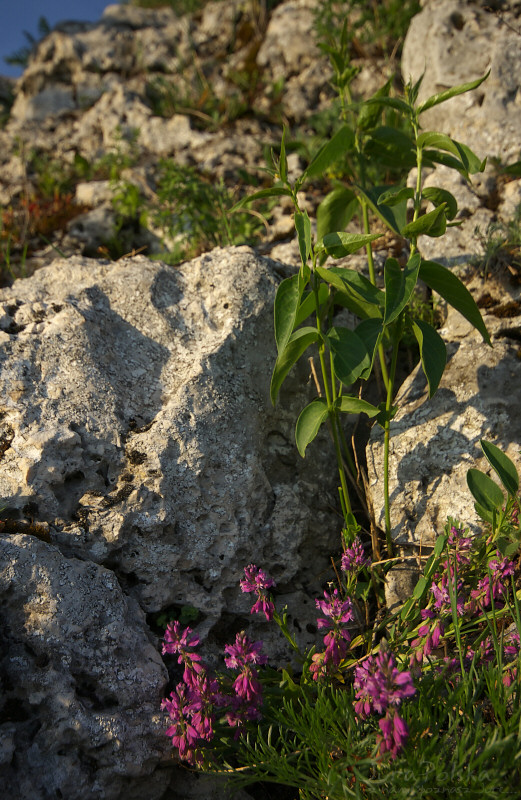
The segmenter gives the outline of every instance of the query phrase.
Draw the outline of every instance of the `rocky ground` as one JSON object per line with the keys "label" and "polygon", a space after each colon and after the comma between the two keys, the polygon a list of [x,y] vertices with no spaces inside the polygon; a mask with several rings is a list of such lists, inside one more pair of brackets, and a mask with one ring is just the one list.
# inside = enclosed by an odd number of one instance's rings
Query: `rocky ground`
{"label": "rocky ground", "polygon": [[[296,371],[275,410],[268,399],[273,356],[272,305],[277,285],[299,263],[289,204],[263,208],[270,224],[235,228],[233,246],[224,237],[219,198],[229,201],[270,182],[261,168],[287,125],[291,174],[298,175],[328,125],[332,71],[314,38],[314,0],[286,0],[273,8],[234,1],[208,3],[197,15],[177,17],[171,9],[147,10],[132,6],[109,6],[98,24],[67,23],[40,42],[18,83],[0,137],[3,285],[0,295],[0,490],[5,506],[0,537],[0,709],[0,788],[5,796],[38,800],[50,797],[153,800],[222,797],[222,787],[203,785],[176,764],[159,707],[175,668],[160,657],[160,617],[191,606],[213,661],[229,636],[249,624],[248,603],[237,590],[242,567],[252,561],[270,570],[292,612],[291,625],[303,644],[315,640],[313,593],[328,577],[329,555],[339,547],[336,484],[327,434],[316,439],[311,458],[299,459],[293,440],[294,419],[313,389],[306,364]],[[392,443],[393,536],[408,546],[429,542],[450,513],[473,525],[477,519],[464,481],[467,468],[479,462],[479,438],[491,438],[518,463],[521,314],[518,209],[521,183],[501,167],[519,160],[520,10],[515,2],[493,11],[488,2],[425,2],[406,35],[401,64],[404,81],[425,71],[423,96],[492,71],[480,89],[437,108],[425,122],[470,144],[489,166],[470,186],[441,169],[428,178],[456,195],[462,224],[441,240],[426,240],[423,255],[448,265],[464,277],[484,315],[495,347],[486,347],[459,315],[440,312],[450,359],[437,396],[427,404],[423,375],[417,368],[402,384]],[[362,97],[374,92],[396,67],[384,46],[366,43],[361,35],[352,42],[352,62],[361,68],[353,87]],[[373,431],[366,453],[371,499],[377,522],[382,523],[381,438]],[[300,200],[313,218],[329,182],[308,185]],[[165,206],[162,159],[179,167],[170,177],[173,199],[168,222],[158,213]],[[280,642],[257,623],[252,632],[265,640],[275,663],[284,658]],[[184,229],[171,222],[188,196],[195,210]],[[401,243],[387,241],[376,254],[377,266]],[[30,276],[12,283],[11,271]],[[365,270],[363,258],[349,262]]]}

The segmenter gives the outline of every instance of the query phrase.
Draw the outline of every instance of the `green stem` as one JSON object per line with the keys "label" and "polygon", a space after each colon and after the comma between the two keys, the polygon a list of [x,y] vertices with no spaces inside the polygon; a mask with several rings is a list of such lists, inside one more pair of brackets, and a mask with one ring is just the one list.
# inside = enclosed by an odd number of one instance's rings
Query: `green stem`
{"label": "green stem", "polygon": [[[328,406],[332,432],[341,486],[348,515],[352,513],[350,499],[344,469],[337,428],[338,422],[337,414],[334,409],[324,354],[325,350],[325,346],[322,342],[319,346],[319,357],[327,404]],[[315,269],[316,263],[313,255],[313,266],[311,279],[315,301],[316,323],[317,330],[321,335],[320,309],[318,289],[319,291],[319,282]],[[333,380],[333,393],[335,393],[335,386]],[[346,519],[346,526],[348,526],[348,520]]]}
{"label": "green stem", "polygon": [[[378,346],[378,353],[382,376],[385,388],[388,392],[389,378],[385,357],[384,347],[381,341]],[[367,202],[364,198],[360,198],[360,202],[362,210],[363,229],[365,234],[370,234],[370,228],[368,206]],[[374,262],[373,254],[370,242],[366,247],[368,263],[369,275],[371,283],[376,286]]]}
{"label": "green stem", "polygon": [[398,348],[401,334],[403,319],[403,311],[396,323],[389,380],[387,389],[386,408],[386,417],[384,429],[384,489],[385,523],[386,541],[388,553],[388,557],[393,557],[393,546],[391,530],[389,487],[389,459],[390,437],[390,415],[392,406],[393,394],[393,389],[396,372],[398,356]]}

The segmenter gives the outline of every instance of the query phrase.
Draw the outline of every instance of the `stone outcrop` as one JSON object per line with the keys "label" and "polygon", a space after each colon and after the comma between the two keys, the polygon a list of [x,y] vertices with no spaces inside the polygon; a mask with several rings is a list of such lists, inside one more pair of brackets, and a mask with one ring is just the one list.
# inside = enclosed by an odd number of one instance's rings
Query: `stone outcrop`
{"label": "stone outcrop", "polygon": [[[41,798],[48,773],[69,798],[160,797],[169,774],[153,772],[165,758],[164,719],[158,704],[167,680],[156,636],[147,628],[160,612],[173,613],[188,605],[198,610],[198,633],[209,636],[208,653],[217,656],[233,628],[249,623],[249,600],[237,587],[245,564],[268,565],[294,613],[295,632],[306,643],[313,641],[314,606],[300,596],[316,583],[338,541],[333,492],[324,494],[324,475],[331,476],[329,447],[317,444],[310,459],[301,460],[293,441],[294,418],[305,401],[290,383],[275,411],[269,400],[269,376],[273,360],[272,303],[283,266],[255,256],[249,248],[216,250],[176,269],[138,257],[113,263],[78,258],[59,260],[1,293],[0,347],[2,394],[0,485],[7,531],[25,530],[26,536],[8,536],[0,564],[0,594],[4,618],[3,647],[4,704],[26,706],[27,714],[0,725],[4,741],[4,787],[20,786],[20,797],[28,796],[27,785]],[[14,749],[34,751],[34,772],[18,777]],[[285,645],[258,623],[274,659],[286,659]],[[87,793],[87,762],[97,777]]]}
{"label": "stone outcrop", "polygon": [[[477,274],[470,264],[482,250],[488,225],[512,219],[521,199],[518,182],[498,184],[490,164],[484,175],[474,176],[470,186],[456,173],[442,167],[427,177],[426,185],[444,186],[456,196],[463,224],[450,230],[440,239],[421,237],[420,246],[423,255],[453,268],[466,283],[483,312],[494,345],[490,349],[481,338],[459,314],[451,310],[440,333],[448,344],[448,363],[436,396],[428,401],[425,378],[419,366],[401,387],[395,400],[400,409],[392,424],[390,472],[393,535],[399,543],[430,544],[443,529],[449,515],[477,530],[478,520],[466,481],[466,470],[475,466],[487,472],[487,463],[478,444],[481,437],[493,441],[514,460],[521,472],[519,449],[521,430],[518,411],[521,371],[518,345],[521,317],[518,267],[502,264],[485,274]],[[422,12],[413,19],[405,41],[402,62],[403,78],[416,80],[425,72],[419,99],[480,76],[490,69],[490,77],[477,89],[440,105],[422,115],[423,128],[443,131],[468,144],[482,157],[496,156],[507,164],[520,158],[518,85],[521,69],[519,58],[519,4],[510,4],[501,13],[493,11],[488,4],[455,0],[426,1]],[[383,526],[383,436],[380,428],[374,427],[367,452],[370,486],[378,522]]]}
{"label": "stone outcrop", "polygon": [[[305,402],[306,365],[290,376],[275,411],[269,401],[269,378],[273,362],[272,305],[277,284],[292,268],[242,247],[214,251],[174,268],[138,256],[113,263],[86,258],[114,231],[113,187],[105,174],[79,183],[75,200],[86,207],[59,243],[68,258],[57,258],[51,246],[29,266],[50,265],[0,292],[0,493],[5,507],[0,542],[0,680],[0,793],[35,800],[60,793],[70,799],[203,800],[222,798],[222,787],[206,787],[177,769],[158,704],[176,665],[160,658],[158,616],[193,608],[212,666],[228,637],[246,625],[265,642],[274,662],[286,659],[286,647],[249,616],[249,599],[237,591],[242,567],[252,561],[269,569],[293,615],[291,624],[303,645],[315,641],[313,592],[338,542],[334,469],[325,429],[301,461],[294,443],[294,422]],[[177,17],[170,9],[148,10],[110,5],[99,23],[61,25],[40,43],[16,89],[10,119],[0,134],[0,200],[7,205],[31,184],[24,158],[33,148],[71,165],[76,154],[93,163],[108,153],[139,151],[138,162],[121,174],[153,196],[160,157],[199,167],[233,184],[242,168],[258,175],[265,146],[280,141],[279,102],[289,122],[300,124],[329,101],[331,71],[312,38],[314,0],[286,0],[266,16],[237,1],[209,3],[196,17]],[[514,271],[474,277],[469,287],[485,312],[494,347],[485,346],[458,314],[449,313],[443,330],[451,358],[437,396],[428,402],[422,373],[418,368],[398,391],[399,412],[393,422],[391,476],[393,535],[404,544],[429,543],[451,514],[474,527],[477,521],[465,482],[466,468],[480,465],[479,437],[490,438],[519,464],[520,294]],[[515,161],[518,156],[518,38],[482,3],[428,2],[406,38],[403,76],[424,74],[424,95],[492,70],[480,90],[437,109],[423,124],[448,132],[485,154]],[[424,255],[465,273],[471,257],[483,248],[475,227],[511,218],[521,197],[518,181],[499,183],[490,169],[470,187],[440,170],[426,179],[455,193],[464,223],[442,239],[420,240]],[[284,203],[267,238],[272,255],[292,265],[299,261],[288,208]],[[375,427],[367,451],[370,490],[378,521],[383,524],[381,436]],[[260,71],[249,113],[232,120],[233,101],[242,102],[240,79]],[[406,566],[389,581],[388,599],[398,605],[416,577]],[[381,85],[376,62],[357,78],[366,95]],[[173,93],[175,112],[160,114],[161,86]],[[212,91],[216,122],[196,104]],[[300,201],[312,213],[318,199],[315,190]],[[300,154],[290,153],[291,174],[300,172]],[[509,4],[506,21],[516,23],[519,4]],[[17,155],[13,149],[16,136],[24,143]],[[347,266],[364,267],[360,256]]]}

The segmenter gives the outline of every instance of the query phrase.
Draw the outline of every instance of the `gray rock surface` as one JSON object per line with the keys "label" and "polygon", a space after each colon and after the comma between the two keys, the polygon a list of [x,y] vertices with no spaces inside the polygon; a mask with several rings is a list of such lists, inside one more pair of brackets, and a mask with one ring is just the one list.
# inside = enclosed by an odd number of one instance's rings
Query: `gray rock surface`
{"label": "gray rock surface", "polygon": [[[392,423],[390,454],[390,487],[392,536],[399,544],[430,545],[443,530],[449,516],[456,518],[476,532],[480,524],[466,480],[467,469],[475,467],[494,476],[478,444],[481,438],[491,441],[509,455],[521,473],[521,420],[518,413],[521,372],[518,338],[521,320],[521,308],[518,289],[476,278],[472,286],[478,302],[486,297],[492,298],[485,320],[493,341],[493,347],[488,346],[461,315],[451,310],[441,334],[448,343],[448,363],[437,393],[429,401],[424,376],[419,365],[399,389],[395,402],[400,408]],[[374,426],[367,450],[370,489],[379,524],[384,527],[383,459],[383,430]],[[508,319],[501,316],[508,302]]]}
{"label": "gray rock surface", "polygon": [[489,79],[473,92],[452,99],[426,112],[422,117],[422,126],[427,130],[440,130],[468,144],[482,157],[498,156],[507,163],[519,159],[519,130],[521,122],[520,98],[521,54],[521,8],[518,3],[503,3],[501,10],[490,8],[495,4],[458,0],[426,0],[421,12],[413,18],[405,40],[402,58],[402,73],[405,81],[416,80],[424,73],[419,100],[456,85],[475,80],[490,70]]}
{"label": "gray rock surface", "polygon": [[[306,400],[291,380],[276,411],[269,402],[269,377],[273,360],[272,307],[275,288],[285,267],[254,255],[248,247],[214,251],[175,269],[139,256],[114,263],[77,258],[59,260],[0,293],[1,430],[0,491],[10,532],[34,519],[46,524],[44,540],[8,535],[0,561],[3,637],[1,672],[8,709],[20,701],[29,711],[0,725],[5,757],[0,782],[6,796],[45,798],[45,786],[55,786],[72,800],[88,797],[156,799],[174,779],[171,770],[156,770],[174,762],[164,734],[165,719],[158,708],[166,677],[157,641],[147,627],[158,613],[190,605],[199,610],[198,632],[208,639],[208,657],[213,664],[232,628],[249,623],[250,597],[241,594],[237,585],[244,566],[252,562],[270,569],[294,615],[295,632],[304,644],[313,641],[314,603],[309,600],[339,539],[333,492],[321,490],[331,462],[327,439],[317,442],[306,461],[299,457],[293,439],[294,419]],[[260,634],[275,660],[287,660],[286,645],[262,623],[252,624],[252,635]],[[20,772],[19,762],[33,753],[34,772]]]}
{"label": "gray rock surface", "polygon": [[135,601],[124,594],[114,573],[90,561],[64,557],[58,548],[28,535],[0,536],[0,601],[1,605],[0,648],[1,699],[0,746],[0,793],[2,797],[52,797],[154,800],[164,794],[170,779],[168,771],[156,771],[157,763],[168,760],[168,742],[163,734],[164,719],[159,707],[168,676],[148,628],[143,612]]}

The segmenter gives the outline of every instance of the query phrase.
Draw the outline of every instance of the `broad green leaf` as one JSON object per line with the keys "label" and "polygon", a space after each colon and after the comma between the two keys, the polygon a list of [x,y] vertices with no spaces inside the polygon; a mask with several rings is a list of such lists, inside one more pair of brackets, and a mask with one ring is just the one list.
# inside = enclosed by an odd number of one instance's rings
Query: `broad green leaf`
{"label": "broad green leaf", "polygon": [[310,345],[320,340],[321,336],[316,328],[306,327],[297,330],[292,334],[284,350],[278,355],[272,376],[270,388],[270,399],[275,406],[280,387],[292,367]]}
{"label": "broad green leaf", "polygon": [[382,163],[386,163],[390,166],[413,167],[416,163],[416,149],[414,141],[406,134],[390,126],[381,126],[371,132],[364,146],[364,154],[371,160],[375,159]]}
{"label": "broad green leaf", "polygon": [[364,343],[354,332],[346,328],[334,327],[328,333],[327,338],[331,350],[334,369],[337,377],[344,385],[351,386],[371,364],[371,360]]}
{"label": "broad green leaf", "polygon": [[464,83],[431,96],[418,107],[417,112],[419,115],[425,111],[456,96],[472,90],[480,86],[488,77],[490,73],[490,69],[484,76],[471,82]]}
{"label": "broad green leaf", "polygon": [[417,599],[421,599],[428,585],[428,580],[425,576],[421,576],[418,581],[413,591],[413,597]]}
{"label": "broad green leaf", "polygon": [[414,333],[419,345],[420,351],[420,356],[423,370],[428,382],[429,388],[429,398],[432,398],[438,387],[446,365],[446,346],[442,339],[434,328],[426,322],[419,320],[415,320],[412,325]]}
{"label": "broad green leaf", "polygon": [[411,115],[412,108],[406,101],[400,98],[390,97],[379,97],[373,96],[373,97],[364,102],[368,105],[378,105],[395,109],[407,116]]}
{"label": "broad green leaf", "polygon": [[511,497],[515,497],[519,490],[519,476],[516,467],[509,457],[505,454],[495,445],[485,440],[480,440],[481,447],[488,461],[497,474],[506,490]]}
{"label": "broad green leaf", "polygon": [[445,205],[444,203],[432,211],[422,216],[405,226],[401,231],[401,235],[406,238],[415,238],[420,235],[424,234],[431,235],[442,235],[445,229],[440,231],[440,219],[446,226]]}
{"label": "broad green leaf", "polygon": [[317,253],[323,251],[335,258],[341,258],[350,255],[380,237],[384,234],[351,234],[344,232],[327,233],[317,245],[315,249]]}
{"label": "broad green leaf", "polygon": [[484,473],[476,469],[469,469],[467,472],[467,484],[477,504],[482,507],[487,511],[492,512],[496,510],[500,510],[504,502],[504,496],[502,491],[498,485],[488,476]]}
{"label": "broad green leaf", "polygon": [[323,422],[328,418],[329,414],[327,402],[322,399],[317,399],[303,409],[297,420],[295,432],[296,444],[300,455],[304,458],[307,445],[314,440]]}
{"label": "broad green leaf", "polygon": [[453,220],[457,214],[458,208],[456,198],[448,191],[444,189],[436,187],[428,187],[423,189],[422,193],[422,197],[432,203],[436,208],[445,202],[446,205],[445,213],[448,220]]}
{"label": "broad green leaf", "polygon": [[[302,300],[297,312],[294,324],[294,328],[296,328],[300,325],[312,314],[316,311],[314,292],[310,291],[306,295]],[[323,283],[321,283],[318,290],[319,307],[321,307],[327,300],[329,296],[329,291],[327,286]]]}
{"label": "broad green leaf", "polygon": [[335,287],[338,291],[350,294],[354,292],[369,303],[373,304],[378,308],[383,308],[385,301],[385,293],[376,287],[363,275],[355,270],[333,266],[329,268],[317,267],[316,272],[323,280]]}
{"label": "broad green leaf", "polygon": [[372,370],[377,347],[383,332],[383,326],[381,318],[371,318],[363,320],[356,328],[354,333],[362,340],[371,359],[371,363],[368,369],[360,374],[361,379],[367,380]]}
{"label": "broad green leaf", "polygon": [[385,191],[378,197],[377,202],[378,205],[384,205],[393,206],[405,200],[412,199],[414,196],[414,190],[410,187],[401,187],[397,188],[395,187]]}
{"label": "broad green leaf", "polygon": [[474,507],[477,513],[484,521],[490,523],[488,524],[493,524],[494,520],[494,516],[493,512],[483,507],[483,506],[476,502],[474,505]]}
{"label": "broad green leaf", "polygon": [[417,139],[417,146],[423,149],[430,148],[434,148],[446,151],[450,153],[461,161],[468,173],[472,174],[477,172],[481,172],[485,168],[486,160],[482,161],[477,157],[469,147],[453,139],[447,135],[442,133],[430,131],[426,131],[419,135]]}
{"label": "broad green leaf", "polygon": [[295,212],[295,216],[294,220],[298,238],[299,250],[302,264],[306,264],[311,253],[311,224],[306,210],[302,212]]}
{"label": "broad green leaf", "polygon": [[422,260],[419,273],[419,278],[464,316],[480,333],[485,342],[491,345],[491,340],[479,310],[471,294],[460,280],[448,269],[436,262]]}
{"label": "broad green leaf", "polygon": [[338,187],[327,194],[323,201],[320,203],[317,209],[317,239],[319,240],[329,233],[345,229],[347,225],[354,215],[359,207],[355,193],[346,187]]}
{"label": "broad green leaf", "polygon": [[439,150],[425,150],[423,154],[423,163],[425,167],[435,167],[436,164],[441,164],[460,173],[466,180],[470,179],[468,171],[462,161],[446,152]]}
{"label": "broad green leaf", "polygon": [[266,197],[287,196],[291,197],[292,195],[291,191],[287,188],[282,186],[274,186],[274,187],[263,189],[243,198],[239,201],[230,209],[229,213],[239,210],[249,203]]}
{"label": "broad green leaf", "polygon": [[[364,102],[358,115],[357,122],[357,127],[359,131],[365,132],[375,127],[379,120],[383,110],[383,106],[378,103]],[[392,82],[391,77],[369,100],[378,100],[384,97],[388,97]]]}
{"label": "broad green leaf", "polygon": [[371,208],[390,229],[399,235],[406,223],[407,209],[407,201],[403,200],[392,207],[384,205],[378,205],[378,198],[386,191],[393,187],[385,186],[378,186],[367,190],[362,187],[357,185],[355,188],[358,195],[364,198]]}
{"label": "broad green leaf", "polygon": [[274,306],[274,325],[275,337],[278,353],[284,350],[295,327],[297,311],[299,306],[300,299],[300,295],[298,283],[298,274],[295,275],[282,281],[277,290]]}
{"label": "broad green leaf", "polygon": [[384,324],[387,325],[394,321],[404,309],[408,303],[416,285],[418,278],[418,274],[421,260],[420,256],[417,252],[409,260],[403,271],[395,258],[387,258],[384,268],[385,296],[385,303]]}
{"label": "broad green leaf", "polygon": [[344,413],[364,413],[371,418],[375,416],[379,413],[379,409],[368,402],[357,397],[351,397],[343,394],[338,405],[340,411]]}
{"label": "broad green leaf", "polygon": [[337,161],[353,148],[355,139],[355,135],[352,129],[348,125],[343,125],[323,147],[318,152],[314,157],[302,175],[299,181],[299,186],[308,178],[319,176],[323,176],[328,167]]}
{"label": "broad green leaf", "polygon": [[417,607],[417,601],[415,597],[411,597],[403,604],[400,610],[400,617],[402,621],[407,621],[411,620],[418,615],[419,611]]}
{"label": "broad green leaf", "polygon": [[382,313],[377,306],[362,299],[356,293],[350,292],[348,288],[345,292],[335,291],[333,299],[334,304],[346,308],[356,316],[363,320],[373,318],[378,318],[381,322]]}

